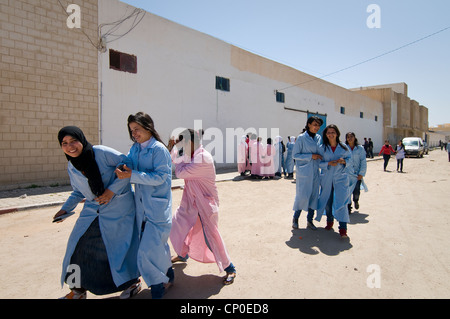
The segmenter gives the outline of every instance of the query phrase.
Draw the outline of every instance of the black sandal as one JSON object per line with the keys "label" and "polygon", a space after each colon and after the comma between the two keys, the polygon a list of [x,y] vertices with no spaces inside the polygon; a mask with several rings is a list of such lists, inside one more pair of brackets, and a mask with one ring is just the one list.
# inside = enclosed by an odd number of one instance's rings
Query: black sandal
{"label": "black sandal", "polygon": [[237,272],[229,272],[231,273],[226,273],[228,274],[224,277],[223,284],[226,285],[230,285],[234,282],[234,278],[235,279],[237,274],[235,273]]}

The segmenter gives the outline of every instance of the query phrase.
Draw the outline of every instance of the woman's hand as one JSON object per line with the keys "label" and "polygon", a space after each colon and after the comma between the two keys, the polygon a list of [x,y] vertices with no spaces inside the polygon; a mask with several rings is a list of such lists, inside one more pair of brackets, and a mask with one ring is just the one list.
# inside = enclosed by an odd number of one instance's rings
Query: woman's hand
{"label": "woman's hand", "polygon": [[179,140],[174,137],[171,137],[168,143],[168,148],[169,152],[171,152],[173,148],[179,141]]}
{"label": "woman's hand", "polygon": [[110,190],[108,189],[106,189],[104,193],[100,196],[94,199],[101,205],[108,204],[109,202],[115,194]]}
{"label": "woman's hand", "polygon": [[329,161],[328,164],[330,166],[334,166],[332,167],[337,166],[337,164],[338,164],[336,160],[332,161]]}
{"label": "woman's hand", "polygon": [[[53,219],[55,219],[67,213],[65,210],[60,210],[54,215]],[[59,223],[65,220],[66,219],[63,219],[58,221],[55,223]]]}
{"label": "woman's hand", "polygon": [[322,156],[318,154],[312,154],[312,159],[315,160],[319,160],[317,159],[322,160]]}
{"label": "woman's hand", "polygon": [[118,178],[121,179],[131,178],[132,172],[133,171],[124,164],[122,167],[118,168],[116,168],[115,172]]}

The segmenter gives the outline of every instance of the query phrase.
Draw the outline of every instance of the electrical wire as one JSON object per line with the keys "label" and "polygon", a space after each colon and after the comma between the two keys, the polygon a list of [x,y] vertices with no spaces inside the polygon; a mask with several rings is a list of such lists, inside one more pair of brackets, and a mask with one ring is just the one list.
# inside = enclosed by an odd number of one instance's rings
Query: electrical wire
{"label": "electrical wire", "polygon": [[438,34],[450,29],[450,26],[449,26],[438,31],[411,42],[401,46],[397,48],[386,52],[371,58],[352,65],[338,70],[320,77],[316,77],[314,78],[297,84],[280,89],[278,89],[278,91],[282,91],[291,88],[295,87],[311,82],[328,77],[330,76],[358,66],[374,60],[392,53],[400,50],[404,48],[417,43]]}
{"label": "electrical wire", "polygon": [[[125,11],[124,17],[114,22],[108,23],[100,24],[97,29],[98,38],[95,43],[82,28],[78,29],[86,36],[89,41],[98,51],[102,52],[105,48],[105,44],[116,41],[130,33],[142,20],[146,14],[144,10],[136,8],[127,16]],[[121,34],[114,34],[114,32],[118,30],[122,24],[133,17],[134,19],[131,26],[128,30]],[[61,7],[68,17],[70,16],[63,4],[62,5],[61,0],[57,0]],[[108,26],[112,26],[109,30],[102,34],[102,28]],[[114,37],[116,38],[109,41],[102,41],[108,37]],[[141,14],[141,16],[138,21],[138,19]]]}
{"label": "electrical wire", "polygon": [[[97,44],[92,41],[91,39],[84,30],[80,28],[79,30],[84,34],[92,45],[98,50],[100,50],[100,43],[98,40]],[[61,7],[68,17],[70,16],[66,9],[63,5],[60,0],[57,0]]]}
{"label": "electrical wire", "polygon": [[[126,35],[132,31],[142,20],[145,17],[146,13],[144,10],[135,8],[129,15],[114,22],[106,23],[99,25],[98,30],[99,37],[105,39],[108,37],[114,37],[116,38],[105,42],[105,44],[113,42],[118,40]],[[118,30],[122,24],[128,20],[132,19],[134,16],[134,19],[129,29],[121,34],[113,34]],[[102,34],[102,28],[107,26],[113,26],[109,30]]]}

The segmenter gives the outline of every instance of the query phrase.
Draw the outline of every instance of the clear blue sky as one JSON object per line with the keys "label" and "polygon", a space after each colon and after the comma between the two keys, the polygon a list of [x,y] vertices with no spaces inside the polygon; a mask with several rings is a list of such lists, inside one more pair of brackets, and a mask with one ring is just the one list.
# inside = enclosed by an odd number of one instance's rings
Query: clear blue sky
{"label": "clear blue sky", "polygon": [[[450,26],[450,0],[444,0],[284,0],[121,0],[121,1],[183,25],[210,35],[249,51],[315,76],[320,77],[362,62],[413,42]],[[408,84],[408,96],[429,109],[429,126],[450,122],[450,28],[440,33],[368,62],[324,78],[325,80],[346,88],[404,82]],[[366,11],[370,4],[377,4],[380,9],[380,28],[369,28],[366,23],[371,13]]]}

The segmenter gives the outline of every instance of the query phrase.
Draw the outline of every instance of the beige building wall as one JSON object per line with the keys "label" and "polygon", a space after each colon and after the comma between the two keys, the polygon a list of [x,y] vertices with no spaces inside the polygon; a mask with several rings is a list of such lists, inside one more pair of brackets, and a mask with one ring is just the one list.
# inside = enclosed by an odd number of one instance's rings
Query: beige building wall
{"label": "beige building wall", "polygon": [[287,66],[280,64],[237,47],[232,46],[231,55],[231,64],[239,70],[253,73],[285,83],[289,83],[292,87],[289,86],[285,89],[280,91],[286,94],[287,100],[292,90],[298,88],[328,97],[334,101],[334,113],[340,113],[340,107],[345,107],[345,115],[349,118],[353,117],[360,118],[360,112],[364,112],[364,118],[374,120],[376,115],[381,120],[382,115],[378,99],[368,98],[344,88]]}
{"label": "beige building wall", "polygon": [[67,25],[68,14],[57,0],[1,0],[0,5],[0,68],[1,72],[0,89],[0,189],[67,182],[67,161],[60,148],[57,139],[57,133],[64,125],[76,125],[83,129],[89,141],[96,145],[99,139],[98,108],[98,64],[97,49],[90,43],[88,36],[95,44],[97,37],[98,13],[96,0],[61,0],[61,5],[78,4],[81,9],[81,29],[70,29]]}
{"label": "beige building wall", "polygon": [[407,95],[407,85],[404,83],[391,84],[354,89],[352,90],[361,94],[382,102],[383,106],[384,139],[388,139],[390,143],[394,143],[405,137],[414,136],[425,138],[425,135],[428,130],[428,109],[424,106],[420,105],[419,102],[410,99]]}

